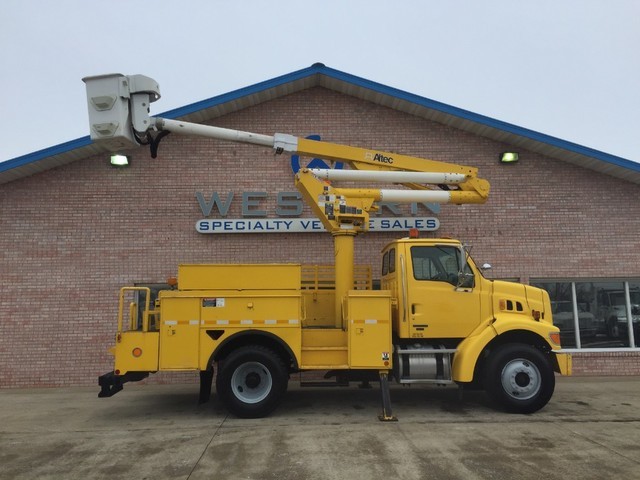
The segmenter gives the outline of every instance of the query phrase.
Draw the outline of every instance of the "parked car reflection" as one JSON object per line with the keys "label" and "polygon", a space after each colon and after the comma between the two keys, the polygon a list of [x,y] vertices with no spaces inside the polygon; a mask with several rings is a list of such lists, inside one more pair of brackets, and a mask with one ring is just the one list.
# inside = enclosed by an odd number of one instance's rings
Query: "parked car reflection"
{"label": "parked car reflection", "polygon": [[[625,294],[624,290],[603,290],[599,292],[599,298],[598,318],[605,327],[604,332],[611,338],[628,337],[628,321]],[[640,291],[636,290],[629,291],[630,297],[633,331],[634,329],[634,336],[637,340],[640,327]]]}
{"label": "parked car reflection", "polygon": [[[554,324],[560,328],[562,346],[576,346],[575,325],[573,310],[573,305],[571,301],[556,301],[551,303]],[[597,323],[594,315],[586,310],[581,304],[578,304],[578,318],[580,337],[581,341],[590,340],[595,339],[597,332]]]}

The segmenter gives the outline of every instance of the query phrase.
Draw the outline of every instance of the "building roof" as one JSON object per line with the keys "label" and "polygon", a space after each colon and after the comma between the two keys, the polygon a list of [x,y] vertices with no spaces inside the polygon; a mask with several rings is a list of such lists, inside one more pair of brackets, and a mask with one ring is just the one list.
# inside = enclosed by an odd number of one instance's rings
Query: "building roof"
{"label": "building roof", "polygon": [[[532,151],[602,173],[640,184],[640,164],[629,160],[462,109],[371,81],[316,63],[309,67],[237,90],[166,112],[157,116],[200,123],[295,92],[319,86],[367,101],[511,145],[515,148]],[[0,163],[0,183],[5,183],[97,154],[107,152],[105,148],[95,144],[86,136]]]}

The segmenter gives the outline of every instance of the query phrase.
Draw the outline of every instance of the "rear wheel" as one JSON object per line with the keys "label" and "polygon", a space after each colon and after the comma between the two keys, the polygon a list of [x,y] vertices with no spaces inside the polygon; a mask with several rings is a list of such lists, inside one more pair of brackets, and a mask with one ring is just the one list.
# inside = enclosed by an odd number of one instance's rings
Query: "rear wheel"
{"label": "rear wheel", "polygon": [[266,416],[276,408],[287,389],[288,376],[286,368],[282,359],[269,349],[259,346],[246,346],[238,349],[229,354],[221,363],[216,381],[217,392],[225,406],[233,414],[242,418],[257,418]]}
{"label": "rear wheel", "polygon": [[509,412],[518,413],[533,413],[546,405],[554,392],[555,380],[553,369],[548,359],[542,352],[528,345],[516,344],[507,344],[497,348],[490,355],[485,366],[484,385],[487,393],[492,400]]}

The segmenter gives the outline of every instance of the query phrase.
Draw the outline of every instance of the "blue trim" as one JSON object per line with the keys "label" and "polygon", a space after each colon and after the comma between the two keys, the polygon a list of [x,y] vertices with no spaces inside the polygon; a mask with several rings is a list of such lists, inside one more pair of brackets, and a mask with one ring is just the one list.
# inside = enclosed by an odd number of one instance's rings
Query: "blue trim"
{"label": "blue trim", "polygon": [[384,85],[326,67],[324,67],[320,73],[342,81],[375,91],[381,94],[407,101],[424,107],[490,127],[579,154],[587,156],[628,169],[640,172],[640,164],[633,161],[548,135],[472,112]]}
{"label": "blue trim", "polygon": [[[246,87],[162,113],[157,116],[174,119],[235,100],[295,81],[317,75],[322,75],[388,96],[407,101],[414,104],[499,130],[582,155],[640,173],[640,164],[623,158],[521,127],[423,97],[327,67],[319,62],[309,67]],[[0,173],[32,163],[91,144],[91,139],[87,136],[0,163]]]}
{"label": "blue trim", "polygon": [[11,159],[0,163],[0,173],[16,168],[18,168],[42,160],[55,155],[64,153],[83,147],[90,145],[92,142],[89,135],[77,139],[60,144],[22,156]]}

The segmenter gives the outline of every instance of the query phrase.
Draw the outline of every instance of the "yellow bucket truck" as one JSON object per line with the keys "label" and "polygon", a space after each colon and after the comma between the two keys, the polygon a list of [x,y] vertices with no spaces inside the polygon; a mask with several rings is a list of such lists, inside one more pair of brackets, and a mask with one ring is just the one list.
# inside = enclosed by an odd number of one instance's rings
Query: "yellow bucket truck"
{"label": "yellow bucket truck", "polygon": [[[489,182],[480,178],[475,168],[368,149],[299,138],[287,134],[263,135],[149,116],[149,104],[160,97],[158,83],[142,75],[112,74],[85,78],[92,139],[114,150],[149,144],[154,157],[161,139],[169,133],[189,134],[272,147],[277,154],[287,153],[343,162],[347,169],[301,169],[295,176],[296,187],[334,240],[335,263],[333,267],[280,264],[179,265],[176,285],[160,292],[152,305],[148,287],[125,287],[121,290],[115,345],[110,349],[115,357],[114,370],[99,377],[100,397],[113,396],[126,382],[140,380],[157,371],[200,371],[200,401],[209,399],[215,371],[216,392],[228,411],[239,417],[264,417],[274,410],[285,395],[290,374],[305,371],[320,371],[340,381],[379,381],[382,401],[381,420],[394,420],[389,396],[389,379],[403,384],[426,383],[481,387],[498,406],[510,412],[531,413],[545,406],[554,392],[555,372],[570,375],[571,357],[561,352],[559,329],[553,325],[550,300],[546,291],[531,286],[487,279],[458,240],[408,237],[391,242],[382,249],[381,290],[372,289],[371,267],[354,266],[354,237],[368,229],[370,214],[378,209],[379,202],[485,203],[489,193]],[[404,188],[353,188],[357,181],[400,186]]]}

